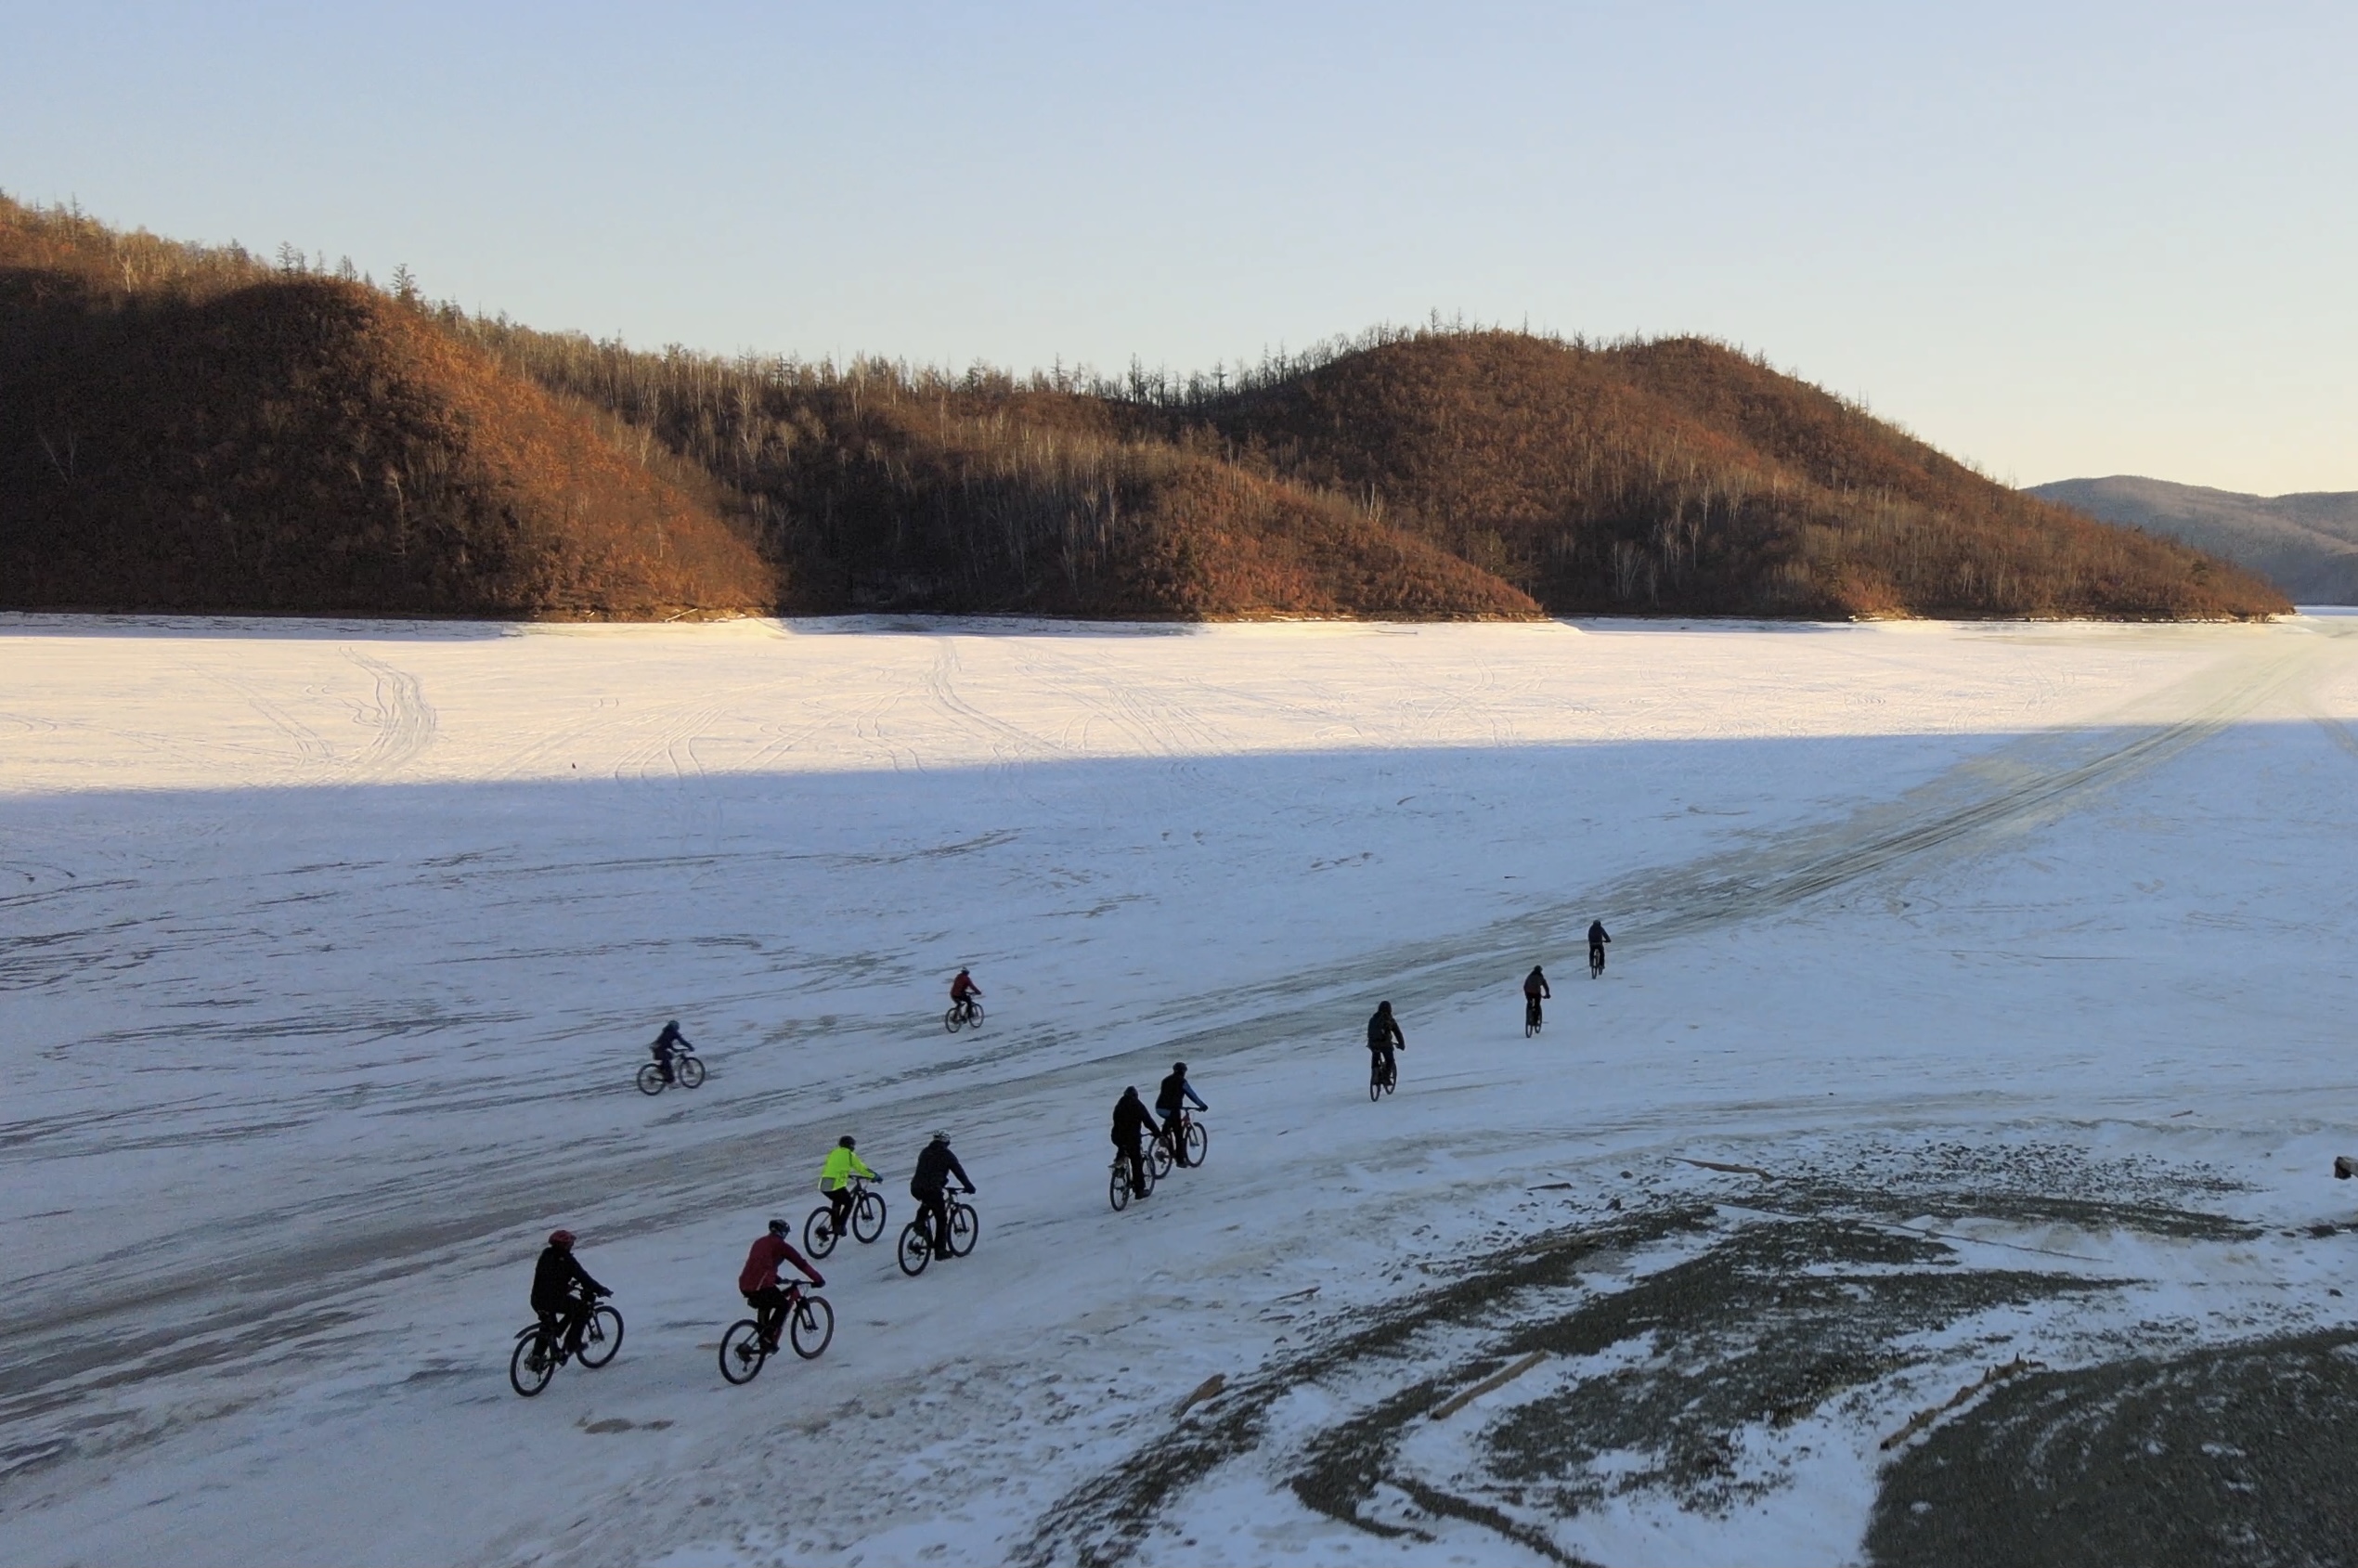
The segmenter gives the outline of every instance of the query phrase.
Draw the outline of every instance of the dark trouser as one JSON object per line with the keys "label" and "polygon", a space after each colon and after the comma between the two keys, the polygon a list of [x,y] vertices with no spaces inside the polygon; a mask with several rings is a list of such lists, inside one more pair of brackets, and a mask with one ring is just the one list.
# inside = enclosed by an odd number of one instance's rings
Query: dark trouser
{"label": "dark trouser", "polygon": [[1183,1167],[1187,1165],[1185,1134],[1186,1122],[1185,1113],[1180,1108],[1158,1106],[1157,1112],[1162,1122],[1166,1141],[1171,1150],[1174,1163]]}
{"label": "dark trouser", "polygon": [[950,1254],[949,1238],[950,1229],[948,1194],[946,1188],[928,1192],[913,1191],[913,1196],[920,1205],[921,1217],[927,1221],[935,1257],[946,1257]]}
{"label": "dark trouser", "polygon": [[1394,1078],[1396,1074],[1396,1060],[1392,1045],[1387,1044],[1379,1046],[1371,1046],[1371,1081],[1380,1082]]}
{"label": "dark trouser", "polygon": [[1589,962],[1592,972],[1601,970],[1605,965],[1605,952],[1602,944],[1592,944],[1589,949]]}
{"label": "dark trouser", "polygon": [[657,1051],[654,1053],[663,1082],[667,1084],[676,1082],[672,1061],[672,1053],[666,1051]]}
{"label": "dark trouser", "polygon": [[756,1310],[758,1330],[765,1341],[774,1348],[788,1303],[787,1292],[780,1287],[772,1285],[745,1295],[747,1304]]}
{"label": "dark trouser", "polygon": [[545,1335],[558,1342],[568,1354],[578,1352],[582,1336],[592,1309],[592,1302],[577,1295],[554,1309],[537,1309]]}
{"label": "dark trouser", "polygon": [[1144,1145],[1138,1138],[1134,1137],[1125,1146],[1117,1142],[1118,1157],[1126,1160],[1129,1167],[1131,1187],[1134,1194],[1144,1196],[1147,1190],[1147,1180],[1144,1162]]}
{"label": "dark trouser", "polygon": [[853,1205],[854,1195],[850,1184],[847,1183],[842,1186],[832,1190],[827,1194],[832,1212],[831,1222],[834,1231],[839,1236],[848,1233],[848,1223]]}

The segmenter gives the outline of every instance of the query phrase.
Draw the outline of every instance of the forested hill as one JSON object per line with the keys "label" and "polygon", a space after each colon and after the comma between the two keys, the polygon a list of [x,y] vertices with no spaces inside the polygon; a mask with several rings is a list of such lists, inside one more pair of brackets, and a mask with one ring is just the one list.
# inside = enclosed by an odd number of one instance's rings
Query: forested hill
{"label": "forested hill", "polygon": [[1824,391],[1710,341],[1684,338],[1591,348],[1505,332],[1432,334],[1378,345],[1230,399],[1208,412],[1219,430],[1277,474],[1371,498],[1390,520],[1486,567],[1560,613],[1626,611],[1818,616],[2217,616],[2274,612],[2283,599],[2255,577],[2186,547],[2107,525],[2006,488]]}
{"label": "forested hill", "polygon": [[710,481],[680,462],[647,462],[621,448],[611,416],[545,391],[419,310],[359,283],[107,230],[81,219],[0,203],[0,603],[9,607],[228,612],[642,617],[764,609],[775,597],[774,573],[752,541],[720,517]]}
{"label": "forested hill", "polygon": [[0,200],[0,604],[27,607],[645,617],[703,613],[913,610],[1152,617],[1344,616],[1453,618],[1586,613],[1845,616],[2250,616],[2287,607],[2267,584],[2194,549],[2104,525],[1997,485],[1850,405],[1717,344],[1693,339],[1596,346],[1491,330],[1388,334],[1214,385],[1135,376],[1122,383],[644,352],[474,317],[309,263],[175,243]]}

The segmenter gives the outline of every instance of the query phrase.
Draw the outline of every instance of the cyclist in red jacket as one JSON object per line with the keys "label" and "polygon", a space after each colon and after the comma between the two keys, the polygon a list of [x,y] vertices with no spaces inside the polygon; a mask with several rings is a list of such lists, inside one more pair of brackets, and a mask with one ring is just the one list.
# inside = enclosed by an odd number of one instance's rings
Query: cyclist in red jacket
{"label": "cyclist in red jacket", "polygon": [[757,1310],[757,1327],[766,1351],[773,1353],[778,1349],[778,1334],[788,1302],[787,1292],[779,1286],[779,1264],[791,1262],[815,1288],[824,1288],[824,1279],[786,1238],[790,1229],[784,1219],[771,1219],[766,1235],[753,1242],[738,1285],[749,1306]]}
{"label": "cyclist in red jacket", "polygon": [[952,982],[950,993],[953,1004],[970,1023],[973,1018],[975,1000],[983,994],[973,981],[968,969],[962,967]]}

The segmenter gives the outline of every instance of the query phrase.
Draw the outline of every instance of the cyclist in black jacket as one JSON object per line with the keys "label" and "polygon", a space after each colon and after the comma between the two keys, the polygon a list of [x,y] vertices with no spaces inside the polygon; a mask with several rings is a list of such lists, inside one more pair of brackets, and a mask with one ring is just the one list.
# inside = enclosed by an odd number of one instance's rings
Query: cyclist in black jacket
{"label": "cyclist in black jacket", "polygon": [[561,1228],[551,1233],[537,1263],[530,1300],[531,1307],[540,1318],[544,1331],[553,1340],[563,1336],[559,1353],[561,1361],[577,1353],[594,1302],[612,1293],[587,1273],[573,1253],[574,1233]]}
{"label": "cyclist in black jacket", "polygon": [[1367,1023],[1367,1046],[1376,1058],[1371,1067],[1391,1069],[1396,1072],[1396,1063],[1393,1055],[1395,1050],[1405,1050],[1405,1039],[1389,1000],[1381,1001]]}
{"label": "cyclist in black jacket", "polygon": [[952,1150],[948,1133],[937,1131],[919,1157],[910,1187],[912,1197],[919,1203],[922,1214],[931,1219],[934,1256],[950,1257],[949,1236],[948,1184],[953,1176],[967,1195],[977,1190]]}
{"label": "cyclist in black jacket", "polygon": [[1131,1189],[1134,1195],[1142,1198],[1147,1195],[1142,1135],[1160,1136],[1161,1130],[1141,1099],[1135,1087],[1131,1085],[1123,1091],[1113,1110],[1111,1139],[1120,1154],[1128,1162]]}
{"label": "cyclist in black jacket", "polygon": [[692,1045],[681,1033],[678,1020],[668,1020],[651,1046],[651,1053],[656,1061],[664,1082],[667,1085],[676,1082],[673,1057],[677,1053],[675,1047],[680,1045]]}

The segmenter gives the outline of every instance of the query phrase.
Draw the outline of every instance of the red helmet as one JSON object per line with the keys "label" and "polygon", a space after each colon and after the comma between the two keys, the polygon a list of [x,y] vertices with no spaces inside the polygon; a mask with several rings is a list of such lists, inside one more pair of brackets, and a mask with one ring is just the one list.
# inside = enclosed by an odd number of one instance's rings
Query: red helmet
{"label": "red helmet", "polygon": [[551,1233],[548,1238],[549,1245],[563,1250],[571,1250],[576,1238],[570,1230],[561,1228]]}

